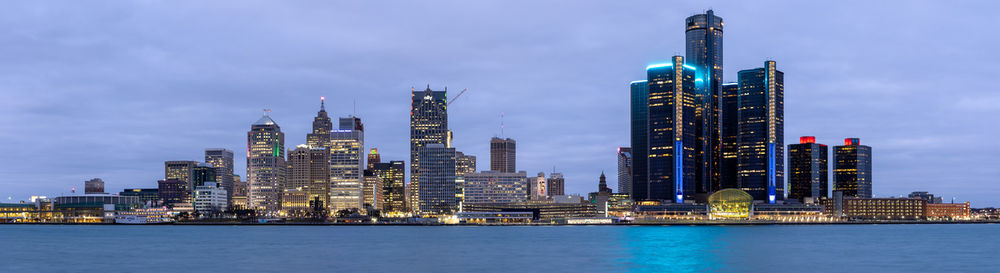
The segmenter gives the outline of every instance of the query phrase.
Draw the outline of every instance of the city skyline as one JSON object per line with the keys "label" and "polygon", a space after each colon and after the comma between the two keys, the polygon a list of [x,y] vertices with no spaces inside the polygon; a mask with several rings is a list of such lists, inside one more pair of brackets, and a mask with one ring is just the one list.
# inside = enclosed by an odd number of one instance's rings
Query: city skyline
{"label": "city skyline", "polygon": [[[358,57],[351,66],[338,64],[338,57],[363,49],[361,43],[337,47],[335,41],[323,40],[317,45],[291,45],[283,42],[311,41],[294,33],[273,45],[320,55],[331,47],[336,53],[316,61],[301,56],[279,61],[270,59],[254,60],[248,72],[219,68],[217,78],[192,74],[213,71],[211,66],[191,68],[198,62],[186,58],[189,48],[165,41],[147,49],[139,42],[119,44],[127,53],[105,52],[121,63],[110,65],[110,71],[94,70],[88,79],[27,73],[53,65],[40,62],[4,79],[28,79],[29,84],[17,90],[57,90],[43,95],[14,91],[5,110],[5,137],[18,149],[2,163],[11,167],[0,182],[0,194],[23,200],[32,194],[59,195],[93,177],[103,178],[110,193],[123,188],[152,188],[160,178],[165,160],[202,160],[206,147],[235,150],[234,162],[245,162],[246,130],[264,108],[274,109],[271,115],[286,135],[285,148],[304,143],[316,110],[315,99],[326,95],[330,117],[358,116],[366,122],[366,147],[379,147],[383,160],[408,160],[406,113],[409,88],[452,89],[449,100],[465,87],[470,90],[449,109],[449,128],[454,132],[455,148],[478,158],[479,171],[488,162],[489,138],[500,134],[500,112],[505,112],[505,136],[519,141],[518,169],[529,173],[558,171],[566,176],[566,193],[590,193],[600,172],[616,170],[615,148],[628,145],[628,82],[644,77],[644,65],[668,61],[671,55],[683,55],[683,18],[707,9],[697,5],[674,10],[642,11],[656,18],[643,24],[626,20],[627,33],[651,34],[636,36],[591,30],[624,15],[610,11],[579,27],[557,22],[525,35],[551,34],[554,38],[528,45],[539,47],[569,46],[566,53],[536,61],[538,75],[514,70],[531,62],[530,57],[559,52],[555,49],[493,48],[435,54],[401,53],[403,67],[398,74],[376,73],[380,68],[399,65]],[[806,26],[784,24],[802,18],[780,13],[780,18],[760,18],[772,10],[714,5],[716,14],[726,19],[726,83],[736,79],[735,71],[756,68],[766,59],[775,59],[786,74],[785,144],[801,136],[815,136],[820,143],[836,144],[843,138],[859,137],[875,149],[873,187],[875,196],[903,195],[912,191],[926,191],[971,202],[977,207],[998,206],[992,183],[998,174],[994,167],[967,173],[966,164],[998,162],[986,143],[992,129],[957,119],[971,113],[987,117],[1000,111],[1000,97],[981,91],[962,92],[953,103],[912,99],[911,92],[931,96],[936,89],[917,86],[973,88],[973,81],[936,82],[920,77],[921,71],[896,72],[870,68],[872,63],[905,70],[917,52],[895,52],[866,61],[836,59],[859,53],[836,49],[836,36],[806,32]],[[49,45],[81,55],[95,49],[87,48],[90,30],[17,42]],[[134,67],[151,67],[168,75],[152,78],[162,87],[109,77],[111,72]],[[539,14],[528,14],[529,24],[503,27],[497,35],[458,39],[473,44],[499,39],[545,19]],[[78,142],[59,143],[33,124],[50,124],[79,133]],[[414,26],[423,32],[464,33],[468,28],[431,20]],[[65,160],[45,161],[53,172],[37,175],[43,161],[27,153],[41,148]],[[481,59],[492,50],[511,55],[525,49],[526,59]],[[768,41],[757,38],[765,27],[788,26],[767,32],[786,40]],[[903,21],[899,38],[911,38],[920,32]],[[931,127],[924,123],[929,114],[916,110],[922,106],[936,106]],[[820,27],[830,27],[837,18],[809,16]],[[565,61],[583,62],[577,58],[608,66],[569,66]],[[371,74],[360,79],[385,79],[385,83],[350,79],[362,72]],[[266,48],[221,55],[221,61]],[[162,14],[149,20],[175,20],[178,14]],[[245,164],[235,164],[235,173],[246,178]],[[207,30],[182,39],[207,39]],[[509,73],[495,80],[475,74]],[[459,71],[447,61],[455,61],[473,72]],[[375,55],[394,51],[394,47],[372,49]],[[435,41],[434,46],[456,49],[463,47]],[[249,79],[269,71],[279,74],[262,79]],[[457,8],[441,11],[421,7],[420,11],[444,14]],[[880,20],[864,11],[858,20]],[[143,110],[132,117],[120,117],[128,110]],[[101,139],[87,138],[86,134],[109,133]],[[616,175],[609,176],[608,186],[617,188]],[[562,27],[578,32],[559,34],[554,31]],[[122,105],[96,108],[105,101]],[[96,120],[85,120],[81,112],[92,114]],[[57,38],[75,38],[84,40],[48,41]],[[809,52],[794,52],[797,47],[809,47]],[[206,91],[215,98],[199,100]],[[53,144],[28,149],[37,142]],[[304,24],[297,18],[282,22]],[[936,132],[942,128],[953,128],[951,132]],[[159,93],[177,89],[178,94]],[[151,119],[155,126],[141,125]],[[552,84],[577,80],[581,83]],[[574,107],[557,105],[568,101]],[[472,22],[489,25],[484,19]],[[581,57],[595,53],[606,56]],[[843,44],[856,46],[857,40]],[[415,37],[428,42],[436,39]],[[622,51],[640,52],[622,55]]]}

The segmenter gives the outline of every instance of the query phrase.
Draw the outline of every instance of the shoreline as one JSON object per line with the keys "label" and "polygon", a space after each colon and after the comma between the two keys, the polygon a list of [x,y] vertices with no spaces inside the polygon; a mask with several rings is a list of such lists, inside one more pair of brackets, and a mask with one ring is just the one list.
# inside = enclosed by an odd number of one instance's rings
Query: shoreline
{"label": "shoreline", "polygon": [[125,226],[488,226],[617,226],[749,226],[772,225],[891,225],[914,224],[1000,224],[1000,221],[995,220],[991,221],[855,221],[833,222],[674,222],[652,223],[627,223],[605,224],[555,224],[545,223],[523,224],[459,224],[415,223],[310,223],[303,222],[291,223],[265,223],[243,222],[181,222],[138,224],[112,223],[0,223],[0,225],[102,225]]}

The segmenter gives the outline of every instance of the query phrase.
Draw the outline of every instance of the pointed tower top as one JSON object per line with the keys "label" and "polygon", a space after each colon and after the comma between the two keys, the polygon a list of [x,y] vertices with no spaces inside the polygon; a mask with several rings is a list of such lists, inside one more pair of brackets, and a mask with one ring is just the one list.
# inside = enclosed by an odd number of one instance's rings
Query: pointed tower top
{"label": "pointed tower top", "polygon": [[325,111],[325,96],[321,96],[321,111]]}

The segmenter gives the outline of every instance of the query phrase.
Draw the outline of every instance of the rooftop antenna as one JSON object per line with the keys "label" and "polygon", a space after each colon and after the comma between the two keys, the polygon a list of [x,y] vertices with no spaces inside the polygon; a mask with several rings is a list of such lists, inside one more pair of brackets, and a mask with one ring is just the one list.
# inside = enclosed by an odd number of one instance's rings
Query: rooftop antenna
{"label": "rooftop antenna", "polygon": [[269,114],[271,111],[272,110],[268,108],[264,108],[266,109],[263,109],[264,113],[265,116],[269,115]]}
{"label": "rooftop antenna", "polygon": [[321,110],[325,110],[325,96],[321,96]]}
{"label": "rooftop antenna", "polygon": [[504,112],[501,112],[500,117],[500,137],[503,138],[504,136],[504,122],[503,120],[504,116]]}

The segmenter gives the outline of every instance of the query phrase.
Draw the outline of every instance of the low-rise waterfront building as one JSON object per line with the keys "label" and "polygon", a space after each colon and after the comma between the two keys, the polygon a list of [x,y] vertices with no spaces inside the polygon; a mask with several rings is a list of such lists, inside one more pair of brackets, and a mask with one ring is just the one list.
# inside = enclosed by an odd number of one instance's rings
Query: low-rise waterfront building
{"label": "low-rise waterfront building", "polygon": [[519,212],[516,211],[512,212],[461,212],[456,215],[460,223],[481,224],[508,224],[523,223],[521,224],[531,223],[534,216],[534,212]]}
{"label": "low-rise waterfront building", "polygon": [[843,217],[848,219],[865,220],[917,220],[926,219],[926,213],[927,205],[926,200],[921,199],[899,198],[857,198],[843,197],[835,191],[835,198],[827,199],[822,200],[823,208],[823,213],[835,217]]}
{"label": "low-rise waterfront building", "polygon": [[967,220],[971,219],[971,210],[969,201],[962,203],[928,203],[926,206],[926,217],[930,220]]}
{"label": "low-rise waterfront building", "polygon": [[597,210],[594,204],[588,203],[527,203],[495,204],[471,204],[463,206],[463,212],[529,212],[533,213],[533,222],[539,222],[548,223],[567,218],[579,218],[594,217],[598,216]]}

